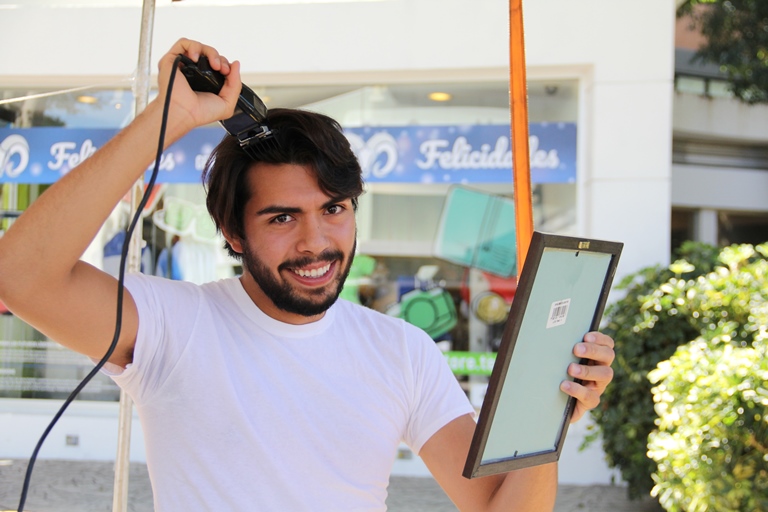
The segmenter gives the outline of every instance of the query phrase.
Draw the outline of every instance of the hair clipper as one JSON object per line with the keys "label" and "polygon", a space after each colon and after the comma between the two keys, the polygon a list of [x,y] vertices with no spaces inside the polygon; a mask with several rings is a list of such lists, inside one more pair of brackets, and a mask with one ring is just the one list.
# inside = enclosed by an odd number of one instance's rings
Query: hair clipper
{"label": "hair clipper", "polygon": [[[227,132],[237,138],[241,147],[249,153],[255,150],[254,145],[262,141],[272,138],[273,133],[266,123],[267,108],[261,99],[250,88],[243,84],[233,117],[219,122]],[[211,68],[205,56],[200,56],[196,63],[184,55],[180,55],[181,70],[193,90],[201,92],[219,93],[224,84],[224,76]]]}

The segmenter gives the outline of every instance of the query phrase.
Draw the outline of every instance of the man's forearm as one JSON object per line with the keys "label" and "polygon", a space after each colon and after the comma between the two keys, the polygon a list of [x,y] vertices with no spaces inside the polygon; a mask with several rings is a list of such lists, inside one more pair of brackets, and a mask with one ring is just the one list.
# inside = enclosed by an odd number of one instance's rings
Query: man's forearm
{"label": "man's forearm", "polygon": [[553,510],[555,504],[558,482],[557,462],[513,471],[507,474],[490,501],[490,511],[537,512],[544,512]]}

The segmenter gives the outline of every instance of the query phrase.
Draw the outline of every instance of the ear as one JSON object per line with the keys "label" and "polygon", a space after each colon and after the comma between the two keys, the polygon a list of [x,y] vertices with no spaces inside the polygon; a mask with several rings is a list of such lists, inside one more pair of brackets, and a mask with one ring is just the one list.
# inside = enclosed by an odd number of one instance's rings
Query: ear
{"label": "ear", "polygon": [[222,234],[225,239],[232,249],[235,252],[239,254],[243,254],[243,250],[242,241],[239,237],[230,235],[230,234],[223,230],[222,229]]}

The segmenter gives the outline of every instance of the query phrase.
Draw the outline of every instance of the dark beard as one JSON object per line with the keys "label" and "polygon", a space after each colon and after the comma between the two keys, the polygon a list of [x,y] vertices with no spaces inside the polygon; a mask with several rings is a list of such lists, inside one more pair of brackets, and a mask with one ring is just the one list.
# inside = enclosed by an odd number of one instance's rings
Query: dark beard
{"label": "dark beard", "polygon": [[340,250],[325,251],[316,258],[301,258],[285,262],[279,265],[277,278],[272,274],[269,269],[257,256],[252,253],[246,244],[243,248],[242,259],[244,270],[248,272],[264,293],[278,309],[291,313],[307,317],[312,317],[322,314],[334,304],[339,296],[350,271],[356,246],[355,242],[343,272],[331,283],[327,287],[309,292],[310,296],[303,297],[296,293],[290,284],[280,277],[280,271],[322,261],[327,262],[343,262],[344,255]]}

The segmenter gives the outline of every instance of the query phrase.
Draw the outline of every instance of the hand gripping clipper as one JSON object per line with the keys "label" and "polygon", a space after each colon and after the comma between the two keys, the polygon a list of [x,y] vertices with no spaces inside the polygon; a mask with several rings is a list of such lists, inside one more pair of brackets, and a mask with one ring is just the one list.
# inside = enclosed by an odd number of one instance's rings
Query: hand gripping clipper
{"label": "hand gripping clipper", "polygon": [[[227,132],[238,139],[240,145],[246,153],[253,157],[257,157],[265,142],[276,143],[273,132],[266,123],[267,108],[261,99],[250,88],[243,84],[233,117],[219,122]],[[180,55],[181,70],[193,91],[219,93],[224,84],[224,76],[211,68],[206,57],[201,55],[196,63],[184,55]]]}

